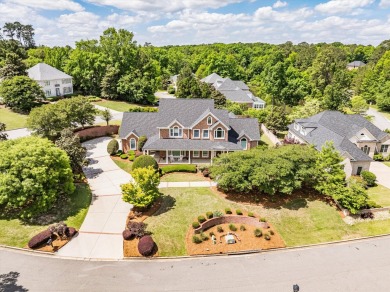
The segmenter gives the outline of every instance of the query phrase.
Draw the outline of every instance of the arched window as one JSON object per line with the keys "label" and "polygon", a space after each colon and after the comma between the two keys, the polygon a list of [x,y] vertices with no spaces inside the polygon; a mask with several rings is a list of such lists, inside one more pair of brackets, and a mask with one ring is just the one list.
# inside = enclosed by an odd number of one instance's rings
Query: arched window
{"label": "arched window", "polygon": [[369,148],[366,144],[363,148],[362,146],[361,149],[365,154],[369,155],[370,151],[370,146]]}
{"label": "arched window", "polygon": [[242,138],[241,141],[241,146],[243,150],[247,150],[247,139],[246,138]]}
{"label": "arched window", "polygon": [[136,150],[136,140],[133,138],[131,138],[130,141],[130,150]]}
{"label": "arched window", "polygon": [[214,133],[214,138],[217,139],[224,139],[225,133],[225,131],[221,128],[220,127],[216,129]]}
{"label": "arched window", "polygon": [[181,137],[183,136],[182,129],[183,128],[180,128],[176,126],[172,128],[170,128],[170,137]]}
{"label": "arched window", "polygon": [[212,118],[210,115],[207,119],[207,125],[212,125]]}

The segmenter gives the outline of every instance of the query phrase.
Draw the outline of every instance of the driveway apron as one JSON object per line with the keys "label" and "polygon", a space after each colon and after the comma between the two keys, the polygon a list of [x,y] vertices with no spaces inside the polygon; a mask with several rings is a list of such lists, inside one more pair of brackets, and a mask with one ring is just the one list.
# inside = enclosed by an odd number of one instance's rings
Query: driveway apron
{"label": "driveway apron", "polygon": [[81,227],[78,236],[71,241],[58,252],[58,255],[63,256],[83,258],[118,259],[123,258],[123,245],[122,232],[124,229],[127,216],[132,206],[122,201],[120,185],[128,182],[132,180],[131,175],[119,168],[112,160],[107,153],[107,144],[113,138],[107,137],[103,137],[88,141],[82,144],[87,148],[87,157],[90,162],[88,166],[83,169],[92,192],[92,201],[85,219]]}
{"label": "driveway apron", "polygon": [[386,166],[384,163],[380,162],[371,162],[370,169],[370,171],[374,173],[376,175],[377,179],[377,183],[384,186],[388,188],[390,188],[390,167]]}

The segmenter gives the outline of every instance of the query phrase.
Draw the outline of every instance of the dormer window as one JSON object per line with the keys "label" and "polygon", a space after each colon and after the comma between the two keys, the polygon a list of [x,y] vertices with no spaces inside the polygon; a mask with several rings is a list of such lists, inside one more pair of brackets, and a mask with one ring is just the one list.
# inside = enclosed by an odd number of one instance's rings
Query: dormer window
{"label": "dormer window", "polygon": [[212,118],[210,115],[207,119],[207,125],[212,125]]}
{"label": "dormer window", "polygon": [[170,137],[177,138],[183,137],[183,133],[182,128],[180,128],[176,126],[172,128],[170,128]]}
{"label": "dormer window", "polygon": [[214,138],[217,139],[224,139],[225,137],[225,131],[221,128],[220,127],[216,129],[214,133]]}

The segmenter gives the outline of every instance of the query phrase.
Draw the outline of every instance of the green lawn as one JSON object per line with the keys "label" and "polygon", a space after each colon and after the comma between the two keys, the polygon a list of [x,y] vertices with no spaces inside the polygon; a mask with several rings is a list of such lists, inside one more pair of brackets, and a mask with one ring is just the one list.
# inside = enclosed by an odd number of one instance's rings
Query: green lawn
{"label": "green lawn", "polygon": [[264,134],[261,136],[261,141],[265,143],[270,147],[273,147],[274,145],[270,139]]}
{"label": "green lawn", "polygon": [[[43,225],[22,223],[24,222],[17,219],[0,219],[0,244],[8,245],[9,246],[24,247],[33,236],[46,229],[50,224]],[[71,197],[71,202],[63,212],[56,212],[56,217],[54,214],[54,222],[64,221],[69,226],[79,229],[87,213],[91,200],[91,193],[88,186],[84,184],[77,186],[75,193]]]}
{"label": "green lawn", "polygon": [[140,107],[144,106],[145,105],[141,105],[127,102],[123,101],[101,100],[103,101],[95,102],[92,103],[94,104],[108,108],[114,110],[122,112],[125,112],[129,110],[129,108]]}
{"label": "green lawn", "polygon": [[164,182],[187,182],[204,181],[209,180],[202,175],[193,173],[179,172],[173,172],[175,173],[170,173],[165,175],[161,177],[161,181]]}
{"label": "green lawn", "polygon": [[252,211],[267,219],[274,226],[284,240],[287,246],[295,246],[353,238],[390,233],[390,220],[367,221],[350,226],[344,222],[335,208],[321,201],[298,198],[276,208],[266,208],[235,203],[224,199],[207,188],[170,188],[162,190],[164,197],[162,208],[154,215],[145,221],[159,248],[159,255],[164,256],[186,255],[185,242],[185,237],[191,223],[200,215],[208,211],[222,210],[226,207],[231,207],[233,211],[238,208],[245,211]]}
{"label": "green lawn", "polygon": [[19,128],[23,128],[26,127],[26,122],[28,115],[19,114],[14,112],[8,108],[0,108],[0,122],[5,123],[6,125],[6,130],[11,130]]}
{"label": "green lawn", "polygon": [[383,162],[386,166],[390,167],[390,161],[386,161],[384,162]]}
{"label": "green lawn", "polygon": [[[118,125],[120,126],[122,121],[120,120],[111,120],[110,122],[109,120],[109,125]],[[103,122],[95,124],[96,125],[102,126],[106,126],[107,124],[106,122]]]}
{"label": "green lawn", "polygon": [[370,200],[372,200],[378,204],[383,207],[389,207],[390,205],[390,189],[387,188],[381,185],[378,185],[374,187],[368,189],[368,194],[370,198]]}
{"label": "green lawn", "polygon": [[371,105],[369,106],[375,109],[379,112],[385,117],[390,120],[390,112],[378,110],[380,109],[375,105]]}
{"label": "green lawn", "polygon": [[131,172],[132,164],[132,162],[128,160],[113,160],[116,164],[119,167],[125,171],[129,173]]}

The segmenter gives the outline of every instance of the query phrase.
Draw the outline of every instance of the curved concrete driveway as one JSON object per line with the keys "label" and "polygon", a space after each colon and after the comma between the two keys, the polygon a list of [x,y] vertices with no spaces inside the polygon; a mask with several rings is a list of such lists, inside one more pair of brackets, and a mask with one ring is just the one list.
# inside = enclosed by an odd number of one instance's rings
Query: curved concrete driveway
{"label": "curved concrete driveway", "polygon": [[381,130],[390,129],[390,122],[388,119],[375,109],[373,108],[369,108],[366,113],[370,116],[373,116],[373,121],[371,122]]}
{"label": "curved concrete driveway", "polygon": [[370,167],[370,171],[374,173],[376,175],[377,179],[377,183],[386,187],[390,189],[390,167],[381,162],[376,161],[372,161]]}
{"label": "curved concrete driveway", "polygon": [[126,218],[131,207],[131,205],[122,201],[120,185],[128,182],[132,179],[130,175],[118,167],[111,159],[107,153],[106,149],[108,142],[113,138],[107,137],[103,137],[88,141],[82,144],[87,148],[87,157],[91,163],[83,169],[92,191],[93,198],[87,215],[80,229],[79,235],[59,251],[57,255],[75,257],[90,258],[123,259],[123,240],[121,234],[125,227]]}
{"label": "curved concrete driveway", "polygon": [[225,291],[293,291],[292,284],[299,284],[300,291],[333,292],[339,291],[346,292],[373,291],[378,292],[389,291],[390,281],[390,236],[386,237],[298,249],[273,251],[268,253],[237,256],[222,256],[199,258],[165,260],[107,261],[82,261],[36,256],[26,252],[20,252],[0,248],[0,275],[6,275],[11,284],[2,286],[0,277],[0,290],[9,291],[47,291]]}

